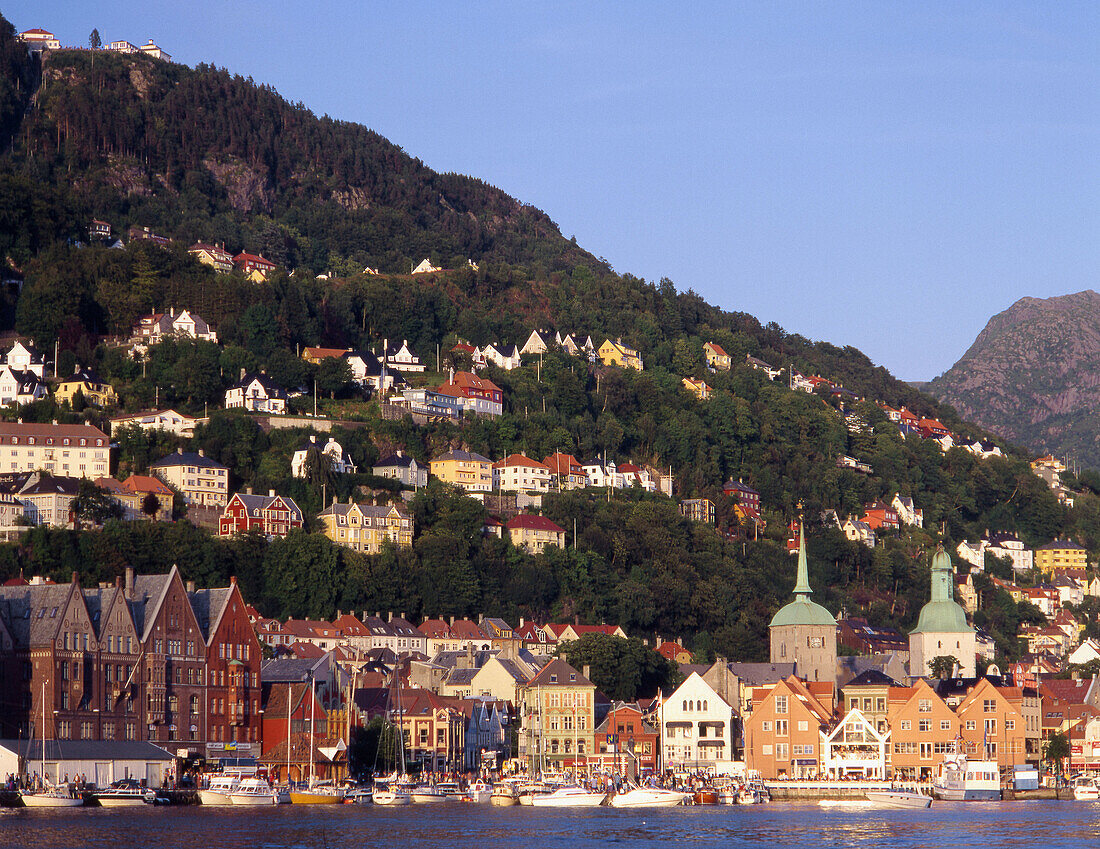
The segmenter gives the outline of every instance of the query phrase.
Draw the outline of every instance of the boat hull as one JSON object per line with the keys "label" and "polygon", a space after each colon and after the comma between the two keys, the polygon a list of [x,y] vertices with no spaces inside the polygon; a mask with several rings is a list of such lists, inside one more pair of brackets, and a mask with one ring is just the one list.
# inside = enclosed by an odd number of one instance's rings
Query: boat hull
{"label": "boat hull", "polygon": [[491,805],[500,807],[513,806],[520,804],[519,798],[517,796],[509,794],[495,794],[491,796],[490,803]]}
{"label": "boat hull", "polygon": [[606,793],[597,793],[581,792],[564,794],[554,793],[537,795],[533,797],[533,806],[538,807],[599,807],[606,798]]}
{"label": "boat hull", "polygon": [[234,806],[271,806],[277,804],[276,794],[273,792],[266,795],[254,794],[231,794],[231,804]]}
{"label": "boat hull", "polygon": [[972,789],[935,787],[933,791],[935,798],[946,801],[1000,801],[1002,791],[990,789]]}
{"label": "boat hull", "polygon": [[291,791],[289,795],[292,804],[301,805],[341,804],[342,800],[342,795],[314,793],[305,791]]}
{"label": "boat hull", "polygon": [[870,791],[865,794],[869,801],[879,805],[898,808],[926,809],[930,807],[933,801],[931,797],[919,793],[888,791]]}
{"label": "boat hull", "polygon": [[132,807],[141,806],[147,804],[145,799],[137,797],[96,797],[96,798],[101,807]]}
{"label": "boat hull", "polygon": [[617,808],[640,807],[671,807],[689,804],[691,799],[691,794],[676,792],[655,793],[642,790],[636,790],[616,795],[611,798],[610,805]]}
{"label": "boat hull", "polygon": [[70,808],[83,806],[84,802],[82,798],[71,798],[63,796],[54,796],[46,794],[25,794],[20,797],[24,806],[30,808]]}
{"label": "boat hull", "polygon": [[448,801],[452,798],[446,794],[435,792],[420,792],[414,791],[410,794],[412,803],[417,804],[432,804]]}
{"label": "boat hull", "polygon": [[373,803],[376,805],[389,806],[398,806],[411,804],[412,800],[409,794],[390,791],[375,791],[372,796]]}
{"label": "boat hull", "polygon": [[229,806],[233,804],[230,792],[215,791],[207,789],[208,790],[200,790],[198,794],[202,806]]}

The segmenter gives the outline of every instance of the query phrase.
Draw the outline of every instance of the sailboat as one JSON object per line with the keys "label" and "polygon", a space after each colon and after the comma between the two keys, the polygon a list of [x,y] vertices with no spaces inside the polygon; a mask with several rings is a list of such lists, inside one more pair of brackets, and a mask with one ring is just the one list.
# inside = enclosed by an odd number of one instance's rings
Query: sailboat
{"label": "sailboat", "polygon": [[316,747],[314,732],[316,699],[313,686],[313,677],[311,673],[309,681],[310,707],[310,726],[308,747],[309,767],[309,781],[305,790],[291,790],[289,795],[292,804],[340,804],[343,800],[344,794],[342,790],[330,782],[324,783],[317,783],[314,774],[314,767]]}
{"label": "sailboat", "polygon": [[390,712],[394,701],[397,703],[398,721],[394,726],[395,768],[393,775],[387,780],[379,783],[372,795],[373,802],[378,805],[394,806],[411,804],[412,796],[403,783],[406,773],[406,767],[404,755],[403,722],[403,708],[400,696],[400,658],[393,669],[389,699]]}
{"label": "sailboat", "polygon": [[41,696],[42,710],[42,739],[40,743],[40,768],[39,772],[44,786],[42,790],[35,792],[21,791],[20,797],[25,807],[42,808],[66,808],[83,806],[84,802],[82,798],[72,796],[67,786],[53,785],[48,784],[45,772],[45,733],[46,711],[43,683]]}

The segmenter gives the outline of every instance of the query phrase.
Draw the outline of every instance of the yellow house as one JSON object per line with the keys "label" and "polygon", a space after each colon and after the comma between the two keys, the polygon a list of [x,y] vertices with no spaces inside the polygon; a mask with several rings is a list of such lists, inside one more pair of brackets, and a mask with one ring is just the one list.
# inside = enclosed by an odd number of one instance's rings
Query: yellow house
{"label": "yellow house", "polygon": [[333,542],[367,554],[376,554],[380,552],[385,542],[392,542],[395,546],[404,548],[411,547],[413,536],[413,520],[409,513],[399,504],[385,505],[357,504],[350,502],[346,504],[335,502],[318,515],[324,526],[324,533]]}
{"label": "yellow house", "polygon": [[706,382],[700,379],[686,377],[682,379],[682,385],[700,400],[705,400],[709,399],[712,389]]}
{"label": "yellow house", "polygon": [[1087,565],[1088,554],[1087,549],[1071,541],[1065,540],[1055,540],[1036,549],[1034,555],[1035,566],[1046,576],[1052,575],[1055,570],[1064,570],[1070,572],[1083,572]]}
{"label": "yellow house", "polygon": [[492,461],[476,453],[459,450],[453,450],[430,461],[430,473],[442,481],[464,488],[467,492],[491,492],[493,480],[492,475]]}
{"label": "yellow house", "polygon": [[73,375],[60,383],[55,392],[55,398],[58,403],[68,402],[71,407],[78,391],[82,393],[85,402],[94,406],[103,407],[111,406],[117,403],[117,395],[112,386],[101,379],[95,372],[90,369],[81,368],[78,364]]}
{"label": "yellow house", "polygon": [[565,548],[565,530],[550,520],[542,516],[529,514],[520,514],[507,521],[506,526],[511,542],[515,546],[524,548],[531,553],[541,553],[547,547]]}
{"label": "yellow house", "polygon": [[643,370],[642,359],[637,351],[622,344],[620,340],[614,342],[606,338],[598,350],[598,354],[603,364]]}
{"label": "yellow house", "polygon": [[707,367],[713,370],[725,370],[727,371],[731,369],[731,357],[726,353],[722,347],[715,343],[711,342],[705,342],[703,348]]}
{"label": "yellow house", "polygon": [[568,769],[585,762],[594,752],[595,711],[594,702],[596,687],[587,676],[578,671],[562,658],[556,658],[546,664],[521,692],[519,757],[540,760],[556,771]]}

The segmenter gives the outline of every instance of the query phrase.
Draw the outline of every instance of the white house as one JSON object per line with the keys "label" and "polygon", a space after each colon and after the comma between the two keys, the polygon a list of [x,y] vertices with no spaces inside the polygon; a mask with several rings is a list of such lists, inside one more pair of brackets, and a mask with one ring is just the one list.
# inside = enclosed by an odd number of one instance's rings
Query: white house
{"label": "white house", "polygon": [[404,372],[424,372],[426,367],[416,355],[409,348],[407,340],[403,340],[401,346],[390,346],[388,339],[384,339],[382,348],[383,354],[382,360],[387,367],[393,369]]}
{"label": "white house", "polygon": [[876,536],[874,531],[868,523],[854,519],[850,515],[840,528],[849,540],[862,542],[870,548],[874,548],[876,544]]}
{"label": "white house", "polygon": [[2,364],[17,371],[29,371],[41,379],[45,379],[45,361],[43,356],[37,351],[32,343],[16,341],[8,352],[3,357]]}
{"label": "white house", "polygon": [[512,492],[549,492],[551,474],[549,466],[529,458],[522,454],[514,454],[494,463],[492,468],[493,486],[496,490]]}
{"label": "white house", "polygon": [[9,366],[2,366],[0,370],[0,405],[16,404],[23,405],[47,398],[48,392],[45,384],[33,371],[22,371]]}
{"label": "white house", "polygon": [[519,348],[515,345],[509,346],[497,346],[494,342],[480,349],[475,351],[475,359],[479,356],[487,363],[491,363],[504,370],[511,370],[521,366],[521,356]]}
{"label": "white house", "polygon": [[900,521],[905,524],[921,528],[923,528],[923,511],[915,506],[913,499],[908,497],[904,497],[896,493],[890,504],[897,513]]}
{"label": "white house", "polygon": [[664,769],[710,769],[719,763],[733,761],[733,731],[734,709],[695,671],[669,696],[663,700],[659,709],[660,729]]}
{"label": "white house", "polygon": [[225,409],[243,408],[251,412],[275,414],[286,414],[288,397],[284,390],[273,382],[263,371],[258,374],[242,374],[241,380],[225,392]]}
{"label": "white house", "polygon": [[185,309],[178,312],[173,307],[166,313],[155,313],[141,317],[134,329],[134,341],[149,344],[156,344],[166,337],[175,337],[217,342],[217,334],[205,320]]}
{"label": "white house", "polygon": [[306,474],[307,457],[310,450],[321,447],[321,453],[329,458],[332,471],[338,474],[352,474],[356,473],[356,467],[352,462],[350,457],[339,443],[330,436],[322,448],[315,434],[311,434],[308,442],[297,449],[292,456],[291,463],[292,476],[298,478],[304,478]]}
{"label": "white house", "polygon": [[433,265],[429,259],[425,258],[413,269],[411,273],[414,274],[431,273],[441,271],[442,269]]}
{"label": "white house", "polygon": [[821,735],[821,770],[831,780],[850,778],[861,780],[885,780],[887,771],[887,758],[890,746],[890,730],[879,732],[860,710],[852,709],[834,729]]}
{"label": "white house", "polygon": [[546,353],[550,348],[551,340],[547,332],[542,330],[533,330],[521,350],[521,354],[528,354],[537,355]]}
{"label": "white house", "polygon": [[1092,638],[1088,638],[1069,655],[1067,659],[1068,664],[1086,664],[1096,660],[1100,660],[1100,642]]}
{"label": "white house", "polygon": [[616,464],[612,461],[604,463],[597,459],[581,462],[589,486],[618,488],[623,486],[623,480],[617,469]]}
{"label": "white house", "polygon": [[144,411],[133,414],[120,416],[111,419],[111,427],[113,435],[120,428],[128,426],[134,426],[147,431],[164,430],[185,438],[193,438],[195,428],[198,423],[206,420],[191,417],[171,409]]}

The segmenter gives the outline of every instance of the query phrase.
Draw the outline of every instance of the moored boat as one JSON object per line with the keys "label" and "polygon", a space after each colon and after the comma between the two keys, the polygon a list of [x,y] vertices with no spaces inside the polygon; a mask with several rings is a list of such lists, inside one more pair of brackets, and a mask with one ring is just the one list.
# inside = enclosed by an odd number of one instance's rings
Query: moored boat
{"label": "moored boat", "polygon": [[693,792],[693,803],[696,805],[701,805],[718,804],[719,800],[719,792],[712,788],[701,788]]}
{"label": "moored boat", "polygon": [[343,800],[344,792],[338,788],[331,786],[315,785],[302,791],[293,789],[290,792],[290,803],[299,805],[308,804],[312,805],[325,804],[340,804]]}
{"label": "moored boat", "polygon": [[1075,800],[1084,801],[1095,801],[1100,799],[1100,789],[1092,778],[1082,777],[1076,780],[1073,786],[1073,793]]}
{"label": "moored boat", "polygon": [[488,804],[492,796],[492,786],[480,780],[473,783],[462,793],[461,798],[464,801],[480,804]]}
{"label": "moored boat", "polygon": [[411,801],[415,804],[428,804],[448,801],[453,797],[438,786],[428,785],[421,785],[408,788],[402,788],[402,792],[406,792],[411,796]]}
{"label": "moored boat", "polygon": [[372,800],[375,805],[390,806],[409,805],[412,801],[411,795],[400,789],[395,785],[378,785],[372,793]]}
{"label": "moored boat", "polygon": [[240,777],[236,775],[220,774],[212,777],[207,788],[198,791],[200,803],[205,806],[225,806],[232,805],[231,795],[240,785]]}
{"label": "moored boat", "polygon": [[610,805],[617,808],[630,807],[667,807],[690,804],[693,795],[686,792],[654,787],[634,787],[611,796]]}
{"label": "moored boat", "polygon": [[20,793],[20,798],[24,806],[30,808],[69,808],[83,806],[84,802],[83,798],[73,796],[67,786],[52,786],[36,792],[24,791]]}
{"label": "moored boat", "polygon": [[534,795],[532,803],[534,807],[598,807],[603,803],[607,796],[606,792],[594,792],[578,786],[565,786],[557,789],[550,793]]}
{"label": "moored boat", "polygon": [[95,793],[93,797],[102,807],[113,807],[136,806],[147,804],[153,804],[156,800],[156,795],[153,790],[143,788],[135,779],[125,779],[112,783],[106,790]]}
{"label": "moored boat", "polygon": [[242,779],[237,788],[230,794],[231,804],[238,806],[270,806],[278,803],[278,792],[271,787],[265,779],[253,777]]}
{"label": "moored boat", "polygon": [[494,785],[490,800],[490,804],[494,806],[515,806],[519,804],[519,795],[516,787],[514,783],[504,782]]}
{"label": "moored boat", "polygon": [[940,771],[933,782],[933,794],[935,798],[950,801],[995,801],[1001,799],[1001,793],[999,767],[996,761],[970,761],[964,753],[955,753],[940,765]]}

